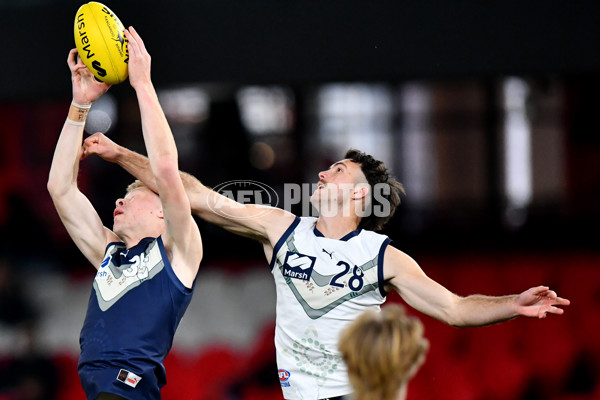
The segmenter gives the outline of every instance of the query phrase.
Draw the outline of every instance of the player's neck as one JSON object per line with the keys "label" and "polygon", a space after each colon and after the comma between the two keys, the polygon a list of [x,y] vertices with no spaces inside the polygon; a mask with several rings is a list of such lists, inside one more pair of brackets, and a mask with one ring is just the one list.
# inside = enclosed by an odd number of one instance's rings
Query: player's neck
{"label": "player's neck", "polygon": [[333,239],[338,239],[342,238],[351,232],[357,229],[360,221],[360,218],[356,216],[344,216],[326,217],[320,216],[315,227],[324,235],[322,236]]}
{"label": "player's neck", "polygon": [[127,249],[129,249],[133,247],[139,243],[144,237],[148,237],[149,236],[131,235],[123,235],[119,237],[123,243],[125,243]]}
{"label": "player's neck", "polygon": [[123,243],[125,243],[127,250],[137,245],[143,238],[151,237],[155,238],[161,236],[162,232],[158,230],[145,230],[143,231],[131,232],[123,233],[119,236]]}

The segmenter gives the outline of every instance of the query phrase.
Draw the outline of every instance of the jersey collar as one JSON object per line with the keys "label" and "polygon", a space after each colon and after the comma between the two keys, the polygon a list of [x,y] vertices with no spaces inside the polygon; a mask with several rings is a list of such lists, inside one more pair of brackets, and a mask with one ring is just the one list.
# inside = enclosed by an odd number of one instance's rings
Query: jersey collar
{"label": "jersey collar", "polygon": [[[338,240],[342,241],[347,241],[352,238],[359,235],[363,228],[359,227],[357,229],[347,234],[343,237]],[[315,223],[315,227],[313,229],[315,236],[320,237],[325,237],[317,228]]]}

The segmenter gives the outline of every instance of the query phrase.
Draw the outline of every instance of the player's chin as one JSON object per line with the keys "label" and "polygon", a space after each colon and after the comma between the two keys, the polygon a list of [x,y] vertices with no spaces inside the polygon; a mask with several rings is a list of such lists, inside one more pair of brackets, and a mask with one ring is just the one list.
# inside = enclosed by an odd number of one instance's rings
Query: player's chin
{"label": "player's chin", "polygon": [[315,205],[320,201],[321,197],[321,194],[319,189],[318,189],[314,191],[310,198],[310,201],[313,206],[317,206]]}
{"label": "player's chin", "polygon": [[122,228],[120,223],[114,222],[113,225],[113,231],[117,236],[121,237],[122,232]]}

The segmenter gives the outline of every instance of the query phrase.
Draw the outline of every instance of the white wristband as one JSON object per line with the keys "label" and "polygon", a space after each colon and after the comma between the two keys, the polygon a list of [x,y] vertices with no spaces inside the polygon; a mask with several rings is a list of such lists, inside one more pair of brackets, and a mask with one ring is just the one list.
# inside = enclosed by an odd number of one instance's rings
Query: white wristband
{"label": "white wristband", "polygon": [[84,126],[85,124],[85,122],[80,122],[72,121],[71,119],[67,118],[66,121],[66,123],[77,126]]}
{"label": "white wristband", "polygon": [[85,105],[81,105],[73,101],[72,102],[71,104],[78,108],[89,109],[91,108],[91,104]]}

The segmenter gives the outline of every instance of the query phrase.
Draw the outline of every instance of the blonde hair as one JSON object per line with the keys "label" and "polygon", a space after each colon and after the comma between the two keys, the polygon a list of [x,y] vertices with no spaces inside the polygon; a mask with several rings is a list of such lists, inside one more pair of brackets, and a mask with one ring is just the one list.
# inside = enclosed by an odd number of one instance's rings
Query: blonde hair
{"label": "blonde hair", "polygon": [[408,317],[400,305],[391,305],[383,308],[380,312],[368,311],[364,313],[341,333],[339,349],[348,367],[349,379],[355,391],[355,400],[389,400],[395,398],[401,386],[410,380],[424,361],[430,343],[423,337],[424,329],[422,324],[416,317]]}
{"label": "blonde hair", "polygon": [[143,182],[139,180],[136,180],[128,186],[126,190],[126,194],[128,194],[137,189],[142,188],[148,188],[148,186],[143,183]]}

